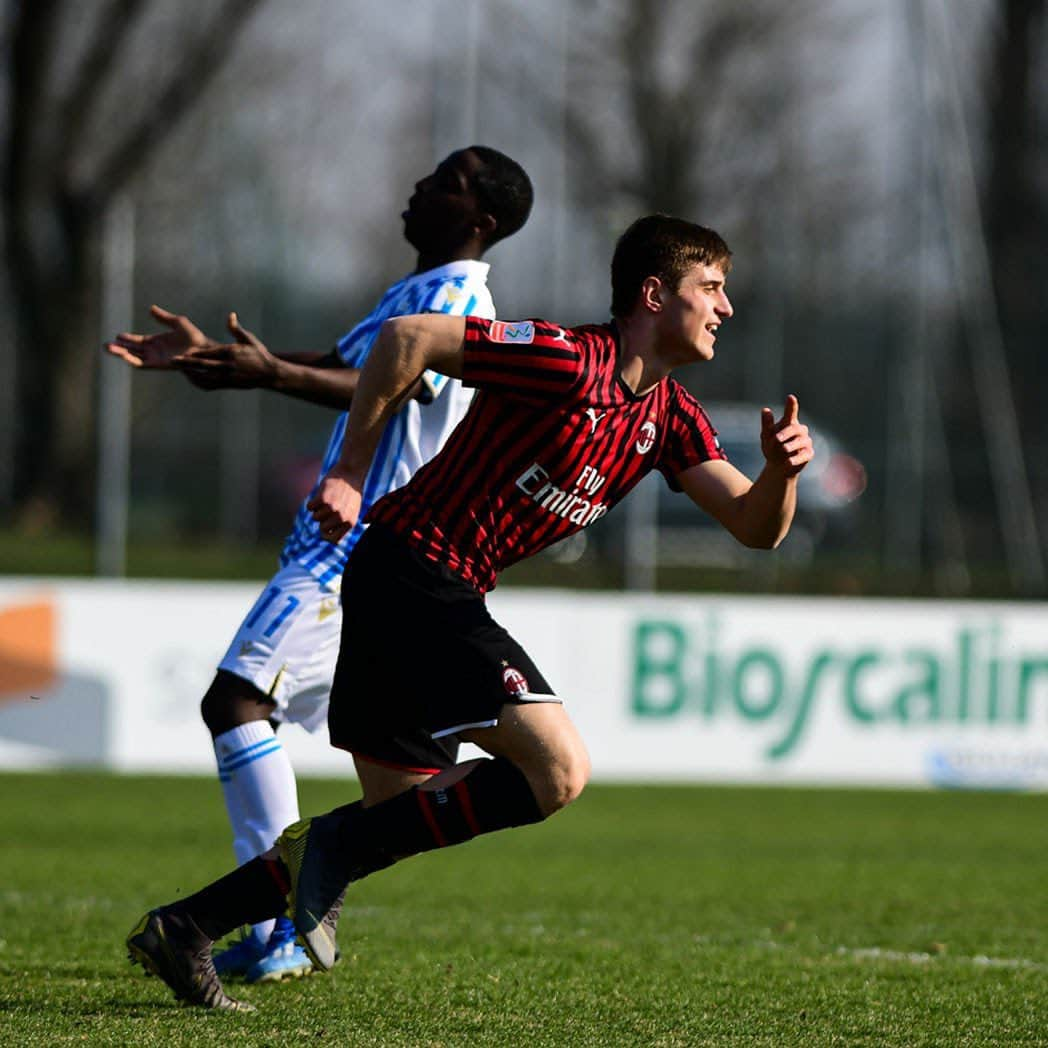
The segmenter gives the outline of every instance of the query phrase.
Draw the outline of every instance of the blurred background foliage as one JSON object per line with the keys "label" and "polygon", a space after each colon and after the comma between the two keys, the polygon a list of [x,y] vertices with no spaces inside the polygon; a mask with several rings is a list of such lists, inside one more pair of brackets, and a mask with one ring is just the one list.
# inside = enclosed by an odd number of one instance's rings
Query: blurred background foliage
{"label": "blurred background foliage", "polygon": [[[777,559],[679,555],[680,545],[709,549],[709,528],[682,532],[656,495],[614,515],[590,539],[510,571],[507,583],[1041,598],[1048,589],[1048,426],[1039,403],[1046,369],[1040,352],[1048,319],[1048,42],[1044,0],[529,0],[390,0],[379,6],[351,0],[0,0],[0,144],[3,150],[0,294],[0,572],[82,572],[97,570],[99,514],[100,417],[113,413],[100,343],[117,328],[145,330],[151,301],[190,315],[215,335],[231,308],[276,351],[327,349],[413,262],[398,219],[414,182],[450,150],[476,141],[508,151],[532,173],[538,200],[528,228],[491,252],[493,290],[501,316],[548,315],[568,324],[607,318],[609,258],[617,235],[635,216],[658,209],[718,228],[736,253],[729,287],[737,312],[721,335],[716,363],[684,371],[681,379],[712,407],[727,400],[759,407],[793,391],[833,446],[861,465],[863,481]],[[311,482],[333,418],[328,411],[255,390],[202,394],[174,374],[134,374],[130,388],[127,571],[145,575],[263,576],[270,571],[298,499]],[[105,261],[115,242],[130,262],[123,298]]]}

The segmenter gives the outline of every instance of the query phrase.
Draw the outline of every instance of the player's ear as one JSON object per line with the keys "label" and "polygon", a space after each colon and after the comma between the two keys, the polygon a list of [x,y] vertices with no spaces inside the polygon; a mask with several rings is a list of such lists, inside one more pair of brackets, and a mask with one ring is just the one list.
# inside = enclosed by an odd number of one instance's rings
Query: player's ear
{"label": "player's ear", "polygon": [[487,212],[481,212],[475,220],[474,225],[479,236],[483,239],[486,244],[490,244],[494,238],[498,225],[496,218],[491,214]]}
{"label": "player's ear", "polygon": [[652,312],[661,312],[664,306],[663,283],[657,276],[647,276],[641,284],[639,299],[640,304],[646,309]]}

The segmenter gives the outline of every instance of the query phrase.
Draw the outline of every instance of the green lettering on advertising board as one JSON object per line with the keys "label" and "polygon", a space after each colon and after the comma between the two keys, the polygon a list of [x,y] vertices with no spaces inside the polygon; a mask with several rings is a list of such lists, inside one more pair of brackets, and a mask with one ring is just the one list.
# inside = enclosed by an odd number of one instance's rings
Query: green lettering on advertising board
{"label": "green lettering on advertising board", "polygon": [[1048,697],[1048,655],[1008,650],[999,623],[958,628],[951,643],[939,649],[930,646],[828,647],[809,651],[799,664],[795,653],[766,641],[730,649],[723,643],[721,624],[711,615],[700,626],[667,619],[643,619],[634,624],[631,713],[641,720],[693,717],[706,721],[734,717],[744,724],[772,729],[764,751],[769,761],[789,758],[802,743],[819,707],[833,702],[858,727],[872,730],[888,721],[899,726],[1029,724],[1036,697]]}

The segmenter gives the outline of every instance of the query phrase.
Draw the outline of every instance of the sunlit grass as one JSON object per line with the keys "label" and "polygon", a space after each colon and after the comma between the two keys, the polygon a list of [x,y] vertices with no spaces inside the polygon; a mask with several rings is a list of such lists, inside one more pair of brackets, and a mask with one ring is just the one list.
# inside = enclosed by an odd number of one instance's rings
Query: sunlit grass
{"label": "sunlit grass", "polygon": [[[342,1045],[989,1045],[1039,1043],[1048,1006],[1048,956],[1043,895],[1048,824],[1048,797],[995,794],[817,791],[680,787],[591,787],[572,808],[543,825],[495,835],[462,847],[409,860],[353,888],[339,934],[345,957],[333,973],[288,985],[230,988],[260,1008],[253,1016],[218,1015],[178,1007],[165,988],[126,963],[122,940],[142,910],[198,887],[231,866],[229,838],[217,783],[196,779],[79,775],[0,776],[4,875],[0,895],[0,1044],[292,1044],[321,1042]],[[303,810],[318,811],[355,796],[355,784],[309,781],[302,786]]]}

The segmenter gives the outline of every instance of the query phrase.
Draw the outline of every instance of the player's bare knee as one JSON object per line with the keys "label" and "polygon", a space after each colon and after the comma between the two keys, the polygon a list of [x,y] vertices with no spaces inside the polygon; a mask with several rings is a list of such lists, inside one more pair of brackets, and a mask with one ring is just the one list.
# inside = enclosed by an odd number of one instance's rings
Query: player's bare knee
{"label": "player's bare knee", "polygon": [[588,776],[582,773],[580,768],[573,767],[559,767],[545,780],[537,794],[537,800],[543,813],[548,816],[566,807],[580,795],[588,780]]}
{"label": "player's bare knee", "polygon": [[269,718],[275,707],[274,703],[250,683],[219,670],[201,701],[200,708],[201,716],[213,738],[241,725]]}
{"label": "player's bare knee", "polygon": [[588,754],[583,746],[575,745],[561,749],[554,759],[539,769],[532,770],[524,769],[535,794],[538,805],[543,814],[548,816],[564,808],[579,796],[589,780],[591,767]]}
{"label": "player's bare knee", "polygon": [[213,736],[221,733],[230,719],[230,704],[229,697],[217,690],[213,684],[205,694],[200,703],[200,716]]}
{"label": "player's bare knee", "polygon": [[579,796],[589,781],[592,770],[589,755],[585,747],[580,744],[573,749],[569,761],[562,767],[561,790],[561,807],[565,807]]}

